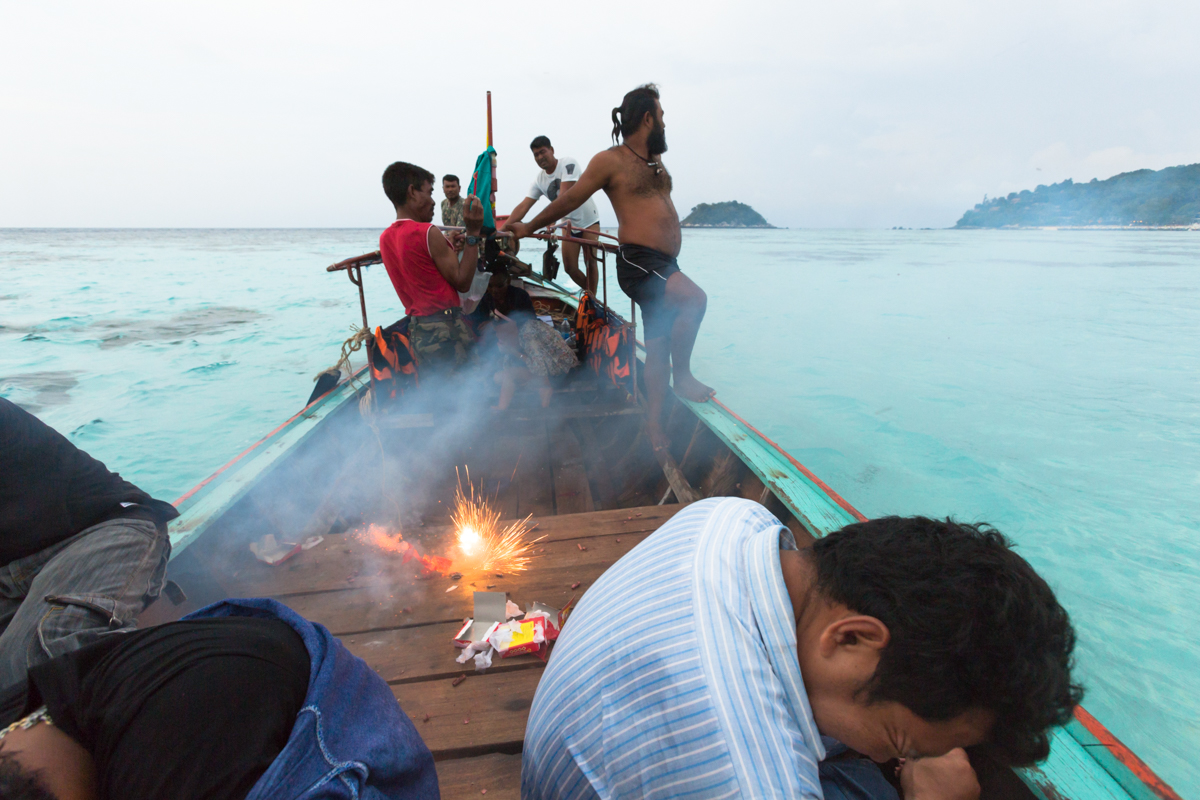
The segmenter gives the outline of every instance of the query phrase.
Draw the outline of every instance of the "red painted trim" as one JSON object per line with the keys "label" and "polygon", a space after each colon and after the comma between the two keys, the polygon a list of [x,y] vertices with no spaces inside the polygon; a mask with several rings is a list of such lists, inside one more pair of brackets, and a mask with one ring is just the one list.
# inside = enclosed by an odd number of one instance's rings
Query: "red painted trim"
{"label": "red painted trim", "polygon": [[773,447],[782,455],[788,459],[791,464],[820,488],[836,503],[859,521],[867,521],[867,517],[856,509],[807,468],[788,453],[780,446],[720,401],[714,398],[709,401],[715,403]]}
{"label": "red painted trim", "polygon": [[[191,497],[221,474],[280,431],[326,397],[338,386],[323,395],[315,400],[234,458],[173,502],[173,506],[178,506]],[[355,378],[367,368],[363,367],[355,375]]]}
{"label": "red painted trim", "polygon": [[1077,705],[1074,714],[1075,718],[1152,792],[1164,800],[1182,800],[1179,795],[1148,766],[1101,723],[1082,707]]}

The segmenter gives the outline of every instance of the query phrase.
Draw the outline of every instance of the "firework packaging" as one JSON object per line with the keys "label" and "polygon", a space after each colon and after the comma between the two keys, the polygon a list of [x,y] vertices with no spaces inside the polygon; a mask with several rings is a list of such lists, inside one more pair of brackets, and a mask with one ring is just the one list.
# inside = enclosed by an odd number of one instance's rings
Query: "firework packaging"
{"label": "firework packaging", "polygon": [[545,619],[545,635],[546,641],[555,641],[558,637],[573,606],[575,599],[573,596],[561,609],[556,609],[544,604],[536,602],[527,604],[525,617],[526,621],[537,616]]}
{"label": "firework packaging", "polygon": [[474,596],[474,617],[467,621],[455,637],[455,645],[465,648],[473,644],[484,644],[493,627],[505,622],[508,602],[506,592],[475,591]]}
{"label": "firework packaging", "polygon": [[530,619],[512,620],[498,626],[489,634],[488,641],[496,650],[502,658],[529,653],[540,654],[546,641],[546,619],[540,615]]}

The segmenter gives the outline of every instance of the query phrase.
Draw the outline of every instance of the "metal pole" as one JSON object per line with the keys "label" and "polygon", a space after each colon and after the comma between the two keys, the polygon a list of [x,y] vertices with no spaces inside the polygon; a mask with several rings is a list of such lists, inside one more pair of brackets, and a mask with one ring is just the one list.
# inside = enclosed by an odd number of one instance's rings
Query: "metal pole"
{"label": "metal pole", "polygon": [[635,405],[638,401],[637,367],[636,346],[636,332],[637,328],[636,321],[636,303],[631,299],[631,359],[630,363],[631,375],[633,386],[633,396]]}
{"label": "metal pole", "polygon": [[608,310],[607,293],[607,268],[606,251],[601,248],[594,248],[599,251],[601,265],[603,294],[603,301],[606,312]]}
{"label": "metal pole", "polygon": [[365,297],[360,266],[353,266],[347,269],[347,274],[350,280],[358,289],[364,330],[369,330],[365,301]]}

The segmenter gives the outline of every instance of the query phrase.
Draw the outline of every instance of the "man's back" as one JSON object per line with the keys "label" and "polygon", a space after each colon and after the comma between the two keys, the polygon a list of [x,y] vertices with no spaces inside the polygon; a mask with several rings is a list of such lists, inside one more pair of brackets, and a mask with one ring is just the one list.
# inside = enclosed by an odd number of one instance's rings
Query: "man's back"
{"label": "man's back", "polygon": [[68,538],[109,516],[121,512],[121,503],[145,505],[156,510],[164,521],[178,515],[172,507],[151,497],[69,442],[65,437],[10,401],[0,398],[0,507],[0,565],[25,557]]}
{"label": "man's back", "polygon": [[715,498],[692,504],[608,570],[586,595],[564,629],[535,696],[526,733],[522,775],[523,799],[670,796],[712,797],[741,792],[743,796],[820,796],[817,762],[824,754],[804,691],[796,656],[795,630],[778,561],[779,547],[795,547],[791,533],[759,505],[737,498]]}
{"label": "man's back", "polygon": [[410,219],[399,219],[382,233],[380,239],[380,251],[387,272],[408,314],[415,316],[426,316],[461,306],[458,293],[438,270],[430,253],[428,238],[432,223],[420,223]]}

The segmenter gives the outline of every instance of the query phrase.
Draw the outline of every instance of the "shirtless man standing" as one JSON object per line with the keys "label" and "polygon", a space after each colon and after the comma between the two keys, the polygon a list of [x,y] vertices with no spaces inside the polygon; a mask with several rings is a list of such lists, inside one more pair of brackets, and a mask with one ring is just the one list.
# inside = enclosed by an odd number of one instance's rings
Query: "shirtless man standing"
{"label": "shirtless man standing", "polygon": [[690,358],[698,330],[705,312],[707,299],[704,291],[680,271],[676,260],[681,246],[681,225],[670,195],[673,183],[660,158],[667,149],[661,104],[657,87],[650,83],[626,94],[620,107],[613,109],[613,140],[624,142],[594,156],[578,181],[528,223],[511,222],[505,227],[519,239],[569,214],[602,188],[608,196],[619,221],[620,256],[617,260],[617,274],[622,290],[641,306],[646,344],[645,380],[648,404],[648,431],[656,451],[668,445],[660,420],[669,378],[673,376],[675,394],[694,402],[706,402],[715,392],[691,375]]}

